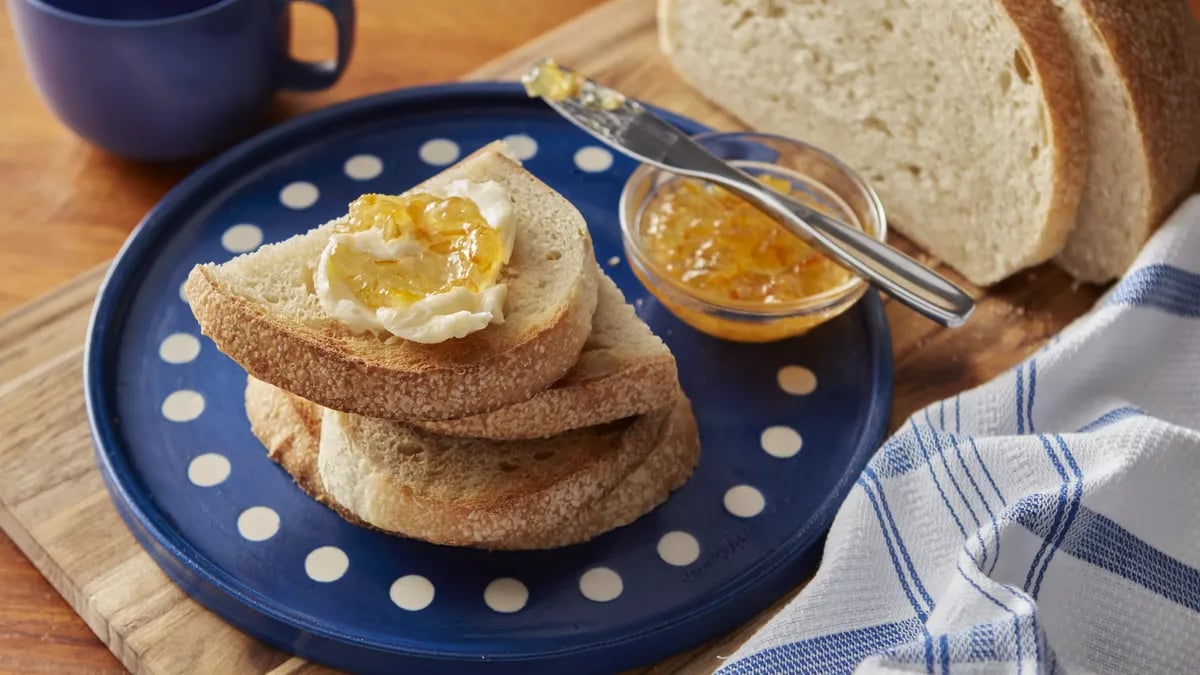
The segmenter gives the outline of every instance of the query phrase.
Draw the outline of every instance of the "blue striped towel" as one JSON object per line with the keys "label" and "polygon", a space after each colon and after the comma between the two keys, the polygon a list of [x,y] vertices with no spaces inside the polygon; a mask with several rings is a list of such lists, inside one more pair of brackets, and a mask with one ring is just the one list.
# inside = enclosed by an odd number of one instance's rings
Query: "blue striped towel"
{"label": "blue striped towel", "polygon": [[1185,203],[1146,247],[1129,273],[1086,315],[1067,328],[1037,354],[986,385],[920,410],[879,450],[840,509],[828,538],[820,571],[802,593],[726,661],[718,673],[949,672],[1039,672],[1158,673],[1200,672],[1200,195]]}

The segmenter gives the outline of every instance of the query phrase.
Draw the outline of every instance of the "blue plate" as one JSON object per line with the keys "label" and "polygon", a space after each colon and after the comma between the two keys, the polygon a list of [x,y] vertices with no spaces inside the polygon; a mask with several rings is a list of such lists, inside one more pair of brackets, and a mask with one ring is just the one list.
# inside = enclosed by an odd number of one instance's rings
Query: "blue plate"
{"label": "blue plate", "polygon": [[[591,139],[510,84],[458,84],[393,92],[330,108],[279,126],[215,159],[179,185],[153,210],[125,244],[97,300],[86,356],[86,395],[99,464],[116,505],[132,531],[168,575],[200,603],[266,643],[324,663],[357,671],[465,673],[486,666],[492,672],[610,672],[664,658],[736,627],[811,574],[835,511],[885,431],[890,403],[892,370],[889,334],[879,298],[871,292],[849,312],[802,338],[768,345],[738,345],[703,336],[676,320],[639,285],[623,259],[617,217],[618,194],[636,164],[594,145]],[[439,171],[440,167],[498,137],[509,137],[532,171],[578,206],[590,225],[599,261],[678,358],[681,381],[699,419],[703,456],[694,477],[664,505],[634,523],[588,543],[552,551],[493,553],[408,541],[352,526],[302,493],[253,438],[243,409],[244,372],[204,339],[179,290],[195,263],[218,260],[291,236],[344,212],[348,202],[363,192],[398,192]],[[701,125],[672,115],[673,122],[694,133]]]}

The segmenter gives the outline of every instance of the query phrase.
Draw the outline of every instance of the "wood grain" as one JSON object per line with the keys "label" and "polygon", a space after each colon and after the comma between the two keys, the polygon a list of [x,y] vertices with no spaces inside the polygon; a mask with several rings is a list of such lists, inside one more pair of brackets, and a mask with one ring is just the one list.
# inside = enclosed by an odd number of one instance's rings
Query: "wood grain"
{"label": "wood grain", "polygon": [[[289,673],[321,672],[320,668],[252,643],[187,600],[162,577],[119,522],[97,480],[80,402],[79,344],[99,272],[94,271],[54,295],[0,321],[0,513],[0,523],[126,665],[148,672],[172,672],[203,663],[206,670]],[[990,379],[1030,353],[1096,301],[1098,289],[1075,286],[1062,272],[1041,266],[987,291],[972,289],[980,304],[975,317],[962,330],[942,330],[892,302],[887,303],[897,361],[893,425],[932,401]],[[474,71],[470,77],[485,79],[511,77],[537,56],[552,55],[640,97],[726,129],[740,126],[681,85],[656,51],[650,0],[613,0],[569,24]],[[43,589],[24,594],[6,590],[0,585],[0,671],[96,672],[117,664],[97,657],[76,625],[56,614]],[[46,131],[54,126],[43,120],[36,124],[61,154],[77,153],[71,165],[75,182],[103,185],[72,192],[73,199],[125,193],[130,203],[113,206],[126,220],[98,216],[97,231],[109,232],[113,247],[140,213],[188,167],[141,167],[124,164]],[[398,63],[414,78],[443,79],[452,74],[422,70],[439,65],[408,63],[372,53],[357,63],[345,86],[314,98],[282,98],[275,114],[289,114],[341,98],[390,87]],[[709,672],[785,600],[737,632],[642,671],[646,673]],[[103,236],[83,255],[44,274],[28,249],[23,257],[0,249],[0,265],[24,260],[22,284],[54,283],[56,273],[69,274],[105,257]],[[78,234],[97,201],[78,204],[56,197],[56,215],[33,220],[38,225]],[[492,7],[491,22],[470,20],[476,31],[505,24],[517,4],[532,11],[532,0]],[[0,573],[38,588],[38,581],[0,549]],[[0,142],[0,173],[33,147],[3,138]],[[420,62],[425,51],[374,36],[371,50],[399,49]],[[416,8],[413,15],[452,31],[438,10]],[[29,197],[5,197],[5,204],[24,205],[26,215],[41,215]],[[0,303],[35,294],[8,283]],[[471,5],[486,13],[485,3],[443,0],[436,7]],[[359,2],[365,16],[379,9],[371,2]],[[403,27],[394,35],[421,33],[417,28]],[[911,246],[897,237],[893,242],[916,254]],[[0,79],[12,68],[0,63]],[[64,243],[58,255],[72,255]]]}

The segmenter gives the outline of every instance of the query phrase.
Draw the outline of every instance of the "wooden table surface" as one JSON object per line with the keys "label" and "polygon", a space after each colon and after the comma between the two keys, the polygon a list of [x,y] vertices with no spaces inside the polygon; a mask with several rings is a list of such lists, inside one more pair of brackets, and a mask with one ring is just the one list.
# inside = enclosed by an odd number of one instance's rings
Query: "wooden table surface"
{"label": "wooden table surface", "polygon": [[[144,166],[112,157],[74,137],[45,107],[23,71],[6,3],[0,3],[0,214],[0,308],[0,315],[50,290],[95,265],[111,258],[134,226],[162,195],[199,162]],[[359,0],[356,50],[344,77],[333,89],[313,94],[281,94],[267,118],[276,121],[336,102],[404,86],[451,80],[597,4],[602,0]],[[6,537],[0,535],[0,672],[124,672],[113,656]],[[332,27],[319,10],[297,3],[294,53],[302,58],[326,58],[332,51]]]}

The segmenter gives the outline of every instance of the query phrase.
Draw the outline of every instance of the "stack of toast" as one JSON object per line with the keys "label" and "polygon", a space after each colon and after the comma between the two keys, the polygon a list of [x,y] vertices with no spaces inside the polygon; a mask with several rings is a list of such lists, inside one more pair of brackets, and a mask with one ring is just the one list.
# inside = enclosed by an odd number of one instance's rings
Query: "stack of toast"
{"label": "stack of toast", "polygon": [[184,290],[204,334],[249,373],[244,403],[254,433],[303,490],[352,522],[435,543],[496,549],[550,548],[581,542],[632,521],[655,507],[688,479],[699,457],[699,441],[689,402],[679,388],[675,360],[666,345],[635,314],[618,288],[597,265],[586,223],[570,203],[520,166],[500,143],[494,142],[411,190],[430,192],[457,180],[496,182],[510,195],[516,231],[511,257],[500,276],[507,287],[503,321],[468,335],[431,345],[354,330],[324,312],[314,292],[314,270],[338,220],[221,264],[197,265],[190,274]]}

